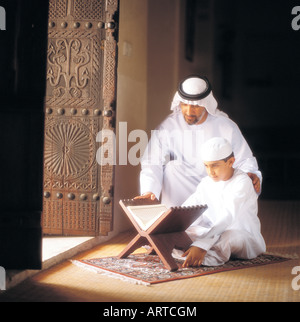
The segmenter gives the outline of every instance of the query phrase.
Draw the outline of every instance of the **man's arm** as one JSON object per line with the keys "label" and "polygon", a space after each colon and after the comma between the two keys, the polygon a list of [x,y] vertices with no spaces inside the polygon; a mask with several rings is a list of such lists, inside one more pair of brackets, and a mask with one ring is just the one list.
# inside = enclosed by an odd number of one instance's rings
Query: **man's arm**
{"label": "man's arm", "polygon": [[248,175],[252,181],[253,185],[254,188],[257,194],[260,193],[261,187],[260,179],[259,178],[256,174],[248,172]]}
{"label": "man's arm", "polygon": [[246,140],[237,125],[235,124],[233,135],[233,139],[231,143],[233,147],[235,158],[235,162],[234,167],[239,169],[248,174],[252,181],[254,189],[258,195],[261,192],[262,174],[259,169],[257,161],[252,152]]}
{"label": "man's arm", "polygon": [[[164,143],[162,143],[161,133],[158,129],[152,132],[150,141],[147,146],[144,152],[143,156],[141,160],[140,185],[140,192],[142,196],[146,195],[150,192],[159,198],[161,193],[163,182],[164,162],[168,157],[168,149]],[[161,132],[164,133],[164,131]]]}

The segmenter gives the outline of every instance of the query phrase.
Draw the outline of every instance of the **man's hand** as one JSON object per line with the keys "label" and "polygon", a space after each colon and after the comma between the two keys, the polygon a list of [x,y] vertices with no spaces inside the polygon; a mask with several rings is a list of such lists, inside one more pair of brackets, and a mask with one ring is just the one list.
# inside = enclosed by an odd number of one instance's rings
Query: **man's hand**
{"label": "man's hand", "polygon": [[260,181],[257,175],[253,173],[250,173],[249,171],[248,175],[252,181],[254,188],[257,194],[258,193],[260,192]]}
{"label": "man's hand", "polygon": [[143,194],[143,195],[135,197],[134,199],[146,199],[155,200],[156,198],[155,194],[154,194],[151,192],[147,192]]}
{"label": "man's hand", "polygon": [[201,265],[205,256],[207,252],[204,250],[198,247],[194,246],[192,246],[181,256],[183,257],[187,257],[182,266],[184,268],[193,266],[196,267]]}

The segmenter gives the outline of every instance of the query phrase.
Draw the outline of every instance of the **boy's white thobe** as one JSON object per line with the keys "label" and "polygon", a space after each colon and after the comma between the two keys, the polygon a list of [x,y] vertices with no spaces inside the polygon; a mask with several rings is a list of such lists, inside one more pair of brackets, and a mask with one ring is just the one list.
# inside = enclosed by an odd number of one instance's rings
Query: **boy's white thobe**
{"label": "boy's white thobe", "polygon": [[140,176],[140,184],[141,194],[148,192],[153,192],[159,200],[161,195],[161,202],[169,206],[179,206],[195,191],[197,186],[200,182],[207,174],[200,157],[201,146],[209,139],[213,137],[222,137],[226,139],[231,143],[235,157],[235,162],[234,167],[240,169],[245,172],[251,172],[257,174],[261,181],[262,178],[257,163],[256,159],[236,124],[226,116],[209,114],[205,122],[197,125],[188,125],[180,111],[173,113],[165,119],[162,123],[152,134],[151,139],[146,149],[141,163],[142,169]]}
{"label": "boy's white thobe", "polygon": [[192,246],[196,246],[207,251],[202,265],[213,266],[221,265],[228,261],[231,256],[244,259],[248,259],[255,258],[266,250],[265,242],[261,232],[261,228],[260,221],[257,215],[258,210],[257,199],[257,195],[253,188],[252,182],[248,175],[236,168],[231,179],[227,181],[214,182],[210,177],[205,177],[198,186],[196,192],[189,197],[183,204],[183,206],[203,205],[206,204],[208,208],[201,217],[197,220],[186,230],[193,242]]}

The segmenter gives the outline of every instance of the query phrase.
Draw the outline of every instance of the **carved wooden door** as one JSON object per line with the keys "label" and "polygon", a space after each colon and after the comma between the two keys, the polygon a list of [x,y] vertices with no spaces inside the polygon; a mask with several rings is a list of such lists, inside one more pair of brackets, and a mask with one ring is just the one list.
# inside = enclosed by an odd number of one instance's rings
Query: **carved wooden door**
{"label": "carved wooden door", "polygon": [[98,132],[104,129],[115,131],[114,126],[116,99],[116,80],[118,0],[50,0],[49,5],[48,47],[47,60],[47,82],[45,106],[44,159],[44,192],[43,215],[43,234],[88,236],[95,235],[106,235],[112,228],[113,196],[113,182],[114,170],[113,165],[100,166],[96,159],[97,146],[96,139]]}

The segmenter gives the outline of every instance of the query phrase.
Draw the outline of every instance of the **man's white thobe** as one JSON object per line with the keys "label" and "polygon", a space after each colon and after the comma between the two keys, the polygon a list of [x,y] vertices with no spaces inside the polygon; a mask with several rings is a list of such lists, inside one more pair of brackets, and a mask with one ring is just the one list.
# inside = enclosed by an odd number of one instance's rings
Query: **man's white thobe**
{"label": "man's white thobe", "polygon": [[195,191],[197,186],[207,174],[200,156],[201,145],[209,139],[213,137],[222,137],[226,139],[231,143],[235,157],[235,162],[234,167],[240,169],[245,172],[255,173],[262,181],[262,177],[258,168],[257,161],[247,143],[236,124],[226,116],[209,114],[205,122],[198,125],[188,125],[185,120],[181,112],[174,112],[166,118],[156,130],[152,132],[151,139],[146,149],[141,162],[142,170],[140,176],[140,186],[141,194],[148,192],[153,192],[159,200],[161,196],[161,202],[169,206],[179,206]]}
{"label": "man's white thobe", "polygon": [[202,264],[208,266],[216,266],[221,265],[228,261],[231,256],[244,259],[251,259],[256,257],[265,251],[266,247],[264,239],[261,233],[261,228],[260,221],[257,215],[258,210],[257,199],[257,195],[253,188],[252,182],[248,175],[235,168],[234,175],[227,181],[214,182],[210,177],[205,177],[198,186],[196,191],[183,204],[183,206],[203,205],[206,204],[208,208],[199,219],[196,220],[186,231],[193,242],[192,246],[196,246],[207,251],[207,253]]}

